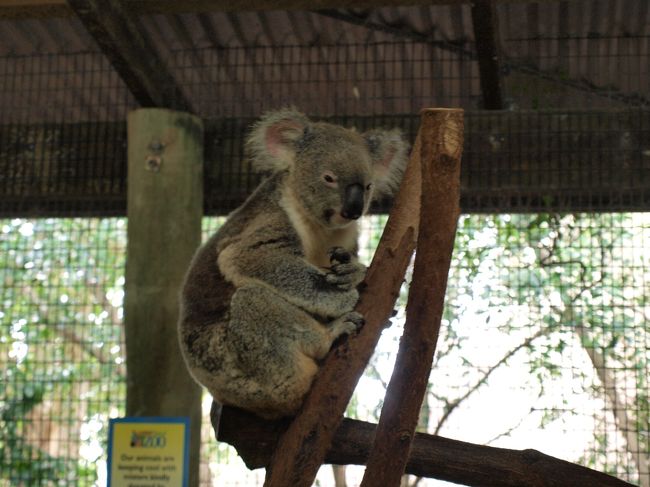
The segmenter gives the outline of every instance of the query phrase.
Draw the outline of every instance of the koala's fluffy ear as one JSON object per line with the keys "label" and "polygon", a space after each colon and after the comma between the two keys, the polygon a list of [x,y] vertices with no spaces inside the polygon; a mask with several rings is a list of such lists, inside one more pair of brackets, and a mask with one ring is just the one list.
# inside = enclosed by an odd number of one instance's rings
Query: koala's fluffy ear
{"label": "koala's fluffy ear", "polygon": [[293,108],[287,108],[279,110],[268,112],[254,125],[246,142],[246,146],[254,167],[257,171],[272,172],[287,169],[291,166],[294,157],[295,143],[303,134],[310,122],[306,116]]}
{"label": "koala's fluffy ear", "polygon": [[374,199],[395,194],[398,188],[406,166],[408,158],[408,151],[409,145],[403,137],[401,132],[397,129],[391,130],[372,130],[363,134],[373,161],[373,177],[375,186]]}

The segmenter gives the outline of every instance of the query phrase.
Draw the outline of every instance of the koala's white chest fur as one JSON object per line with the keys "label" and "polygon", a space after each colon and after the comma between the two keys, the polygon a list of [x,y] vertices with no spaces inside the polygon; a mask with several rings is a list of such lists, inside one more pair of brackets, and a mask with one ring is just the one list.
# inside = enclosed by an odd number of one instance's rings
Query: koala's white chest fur
{"label": "koala's white chest fur", "polygon": [[334,247],[340,247],[350,250],[355,249],[358,238],[358,227],[356,222],[352,222],[343,228],[331,229],[324,227],[310,218],[290,191],[285,191],[282,196],[282,205],[298,234],[301,241],[306,260],[313,265],[322,268],[330,267],[330,259],[328,251]]}

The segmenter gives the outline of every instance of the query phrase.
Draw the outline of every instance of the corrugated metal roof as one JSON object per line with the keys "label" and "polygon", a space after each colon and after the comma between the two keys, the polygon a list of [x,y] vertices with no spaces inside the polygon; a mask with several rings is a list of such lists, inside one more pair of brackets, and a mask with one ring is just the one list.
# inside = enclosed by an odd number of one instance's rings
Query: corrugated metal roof
{"label": "corrugated metal roof", "polygon": [[[337,12],[359,20],[360,25],[352,25],[319,13],[300,11],[220,12],[211,13],[142,15],[141,19],[149,34],[156,39],[158,48],[170,50],[192,47],[232,47],[256,45],[357,43],[394,40],[396,35],[372,29],[379,26],[413,35],[448,41],[472,40],[473,36],[470,4],[381,8],[369,10],[351,9]],[[532,2],[499,3],[497,7],[500,21],[501,36],[504,40],[541,37],[638,36],[650,36],[650,2],[643,0],[592,0],[566,1],[536,3]],[[0,20],[0,54],[62,53],[95,50],[94,42],[77,19],[71,18]]]}
{"label": "corrugated metal roof", "polygon": [[[141,23],[200,114],[218,116],[248,116],[279,103],[293,102],[314,113],[331,114],[343,110],[358,113],[389,113],[410,112],[423,105],[438,104],[477,107],[480,100],[478,67],[473,55],[473,29],[469,4],[326,11],[320,13],[300,11],[226,12],[141,15]],[[512,106],[531,107],[581,102],[592,105],[645,104],[650,97],[650,3],[646,0],[583,0],[534,3],[498,3],[498,14],[508,101]],[[7,80],[14,68],[12,56],[40,56],[44,54],[99,53],[98,47],[77,18],[61,18],[0,21],[0,55],[5,66],[2,70]],[[93,69],[99,78],[110,71],[99,55],[87,57],[84,62],[102,66]],[[0,74],[0,85],[5,97],[16,96],[4,85]],[[0,106],[7,106],[7,102],[0,96]],[[73,77],[74,66],[66,68]]]}

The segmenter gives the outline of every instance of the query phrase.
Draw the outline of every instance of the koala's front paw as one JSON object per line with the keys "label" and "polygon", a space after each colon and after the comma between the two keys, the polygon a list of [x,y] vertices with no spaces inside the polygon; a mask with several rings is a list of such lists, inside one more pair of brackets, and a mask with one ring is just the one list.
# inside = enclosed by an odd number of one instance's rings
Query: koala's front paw
{"label": "koala's front paw", "polygon": [[332,265],[339,264],[345,264],[349,263],[352,259],[352,255],[349,251],[342,247],[332,247],[328,252],[330,258],[330,262]]}
{"label": "koala's front paw", "polygon": [[338,264],[330,268],[330,272],[325,274],[325,278],[328,283],[335,286],[342,291],[348,291],[354,289],[362,282],[365,277],[366,271],[366,267],[361,264],[356,263],[352,264]]}
{"label": "koala's front paw", "polygon": [[326,281],[344,291],[353,289],[362,282],[365,277],[367,268],[362,264],[352,261],[350,253],[341,248],[334,248],[331,252],[331,267],[325,277]]}
{"label": "koala's front paw", "polygon": [[331,323],[331,331],[334,339],[335,338],[342,335],[350,335],[358,332],[362,328],[365,323],[364,316],[357,312],[353,311],[348,313],[347,313],[340,318]]}

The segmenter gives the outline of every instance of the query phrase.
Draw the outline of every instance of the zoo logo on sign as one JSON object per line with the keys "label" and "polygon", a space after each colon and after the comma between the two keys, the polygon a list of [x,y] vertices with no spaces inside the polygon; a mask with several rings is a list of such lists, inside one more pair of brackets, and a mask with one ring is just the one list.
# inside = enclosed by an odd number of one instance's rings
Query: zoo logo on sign
{"label": "zoo logo on sign", "polygon": [[166,439],[165,432],[139,431],[132,431],[130,446],[136,448],[164,448],[166,445]]}

